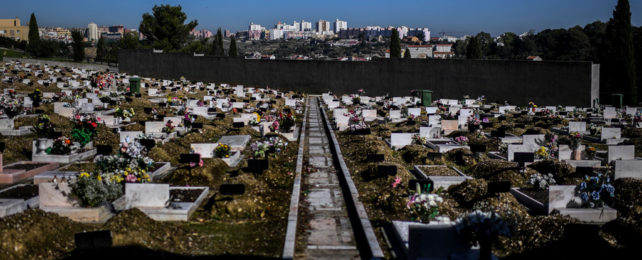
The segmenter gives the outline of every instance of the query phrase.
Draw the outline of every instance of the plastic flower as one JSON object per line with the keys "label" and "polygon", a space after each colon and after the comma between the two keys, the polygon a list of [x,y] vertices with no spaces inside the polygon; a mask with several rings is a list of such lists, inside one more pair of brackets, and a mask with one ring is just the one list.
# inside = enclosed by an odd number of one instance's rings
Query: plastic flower
{"label": "plastic flower", "polygon": [[64,140],[65,144],[69,145],[71,143],[70,139],[66,139]]}
{"label": "plastic flower", "polygon": [[98,181],[102,181],[102,177],[103,176],[99,175],[96,177]]}
{"label": "plastic flower", "polygon": [[89,173],[85,172],[81,172],[79,177],[82,178],[89,177]]}
{"label": "plastic flower", "polygon": [[397,176],[394,181],[392,185],[393,188],[396,188],[401,182],[401,178]]}

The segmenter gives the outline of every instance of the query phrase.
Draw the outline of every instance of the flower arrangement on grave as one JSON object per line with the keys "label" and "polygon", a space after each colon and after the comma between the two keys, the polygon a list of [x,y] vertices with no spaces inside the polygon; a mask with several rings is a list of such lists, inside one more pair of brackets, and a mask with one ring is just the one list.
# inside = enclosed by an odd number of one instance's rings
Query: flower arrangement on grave
{"label": "flower arrangement on grave", "polygon": [[556,183],[553,174],[549,173],[547,174],[542,174],[538,172],[539,173],[531,174],[527,182],[528,184],[532,185],[533,188],[539,190],[548,190],[549,186],[551,185],[555,185]]}
{"label": "flower arrangement on grave", "polygon": [[588,159],[593,160],[595,157],[597,151],[595,147],[591,146],[590,146],[586,149],[585,150],[586,154],[588,158]]}
{"label": "flower arrangement on grave", "polygon": [[229,158],[230,154],[230,150],[231,150],[229,145],[221,143],[219,143],[215,149],[215,153],[217,157],[222,158]]}
{"label": "flower arrangement on grave", "polygon": [[572,150],[573,152],[573,159],[576,160],[580,160],[581,158],[581,152],[579,151],[579,147],[581,143],[582,139],[582,137],[580,133],[576,132],[571,132],[569,135],[569,146]]}
{"label": "flower arrangement on grave", "polygon": [[50,120],[49,116],[45,114],[43,114],[38,117],[38,120],[32,131],[36,134],[38,138],[45,138],[49,139],[57,137],[54,135],[56,135],[53,123]]}
{"label": "flower arrangement on grave", "polygon": [[118,177],[111,175],[107,178],[100,174],[83,172],[78,177],[76,181],[71,184],[72,194],[80,200],[82,205],[90,207],[98,206],[100,203],[113,201],[122,196],[123,192],[121,181]]}
{"label": "flower arrangement on grave", "polygon": [[38,88],[36,88],[32,93],[28,95],[32,100],[33,104],[33,107],[39,107],[41,102],[42,102],[42,93],[40,89]]}
{"label": "flower arrangement on grave", "polygon": [[426,144],[428,139],[427,137],[422,137],[418,134],[417,134],[413,135],[414,142],[415,140],[418,144],[422,145]]}
{"label": "flower arrangement on grave", "polygon": [[274,121],[269,127],[269,129],[273,132],[277,132],[275,131],[279,130],[280,125],[278,120],[276,121]]}
{"label": "flower arrangement on grave", "polygon": [[549,157],[549,153],[546,147],[541,145],[535,153],[538,159],[547,159]]}
{"label": "flower arrangement on grave", "polygon": [[586,175],[583,181],[576,188],[576,195],[578,195],[582,201],[582,207],[594,208],[603,207],[605,198],[613,198],[615,190],[614,186],[612,185],[608,176],[598,173],[596,176],[590,177]]}
{"label": "flower arrangement on grave", "polygon": [[261,120],[261,116],[256,112],[253,113],[254,117],[251,118],[249,122],[250,125],[253,126],[258,126]]}
{"label": "flower arrangement on grave", "polygon": [[456,142],[462,145],[467,145],[469,141],[468,137],[464,136],[457,136],[455,139]]}
{"label": "flower arrangement on grave", "polygon": [[437,194],[416,193],[410,197],[408,202],[406,206],[409,211],[411,216],[411,220],[418,221],[423,223],[427,223],[436,218],[439,214],[439,204],[443,202],[443,198]]}
{"label": "flower arrangement on grave", "polygon": [[457,219],[455,227],[458,233],[464,237],[468,241],[470,245],[480,245],[480,259],[491,259],[491,255],[492,243],[496,241],[501,236],[508,237],[511,233],[511,228],[496,212],[484,212],[477,210],[461,218]]}
{"label": "flower arrangement on grave", "polygon": [[97,133],[98,121],[96,117],[89,115],[83,115],[77,114],[74,121],[75,125],[71,131],[71,135],[73,140],[80,143],[83,146],[90,142]]}
{"label": "flower arrangement on grave", "polygon": [[262,142],[258,141],[253,143],[250,147],[253,154],[254,159],[261,159],[266,158],[267,153],[269,150],[270,143],[268,142]]}
{"label": "flower arrangement on grave", "polygon": [[169,134],[173,132],[175,127],[172,120],[168,120],[168,121],[165,126],[165,127],[162,128],[162,132],[165,133]]}
{"label": "flower arrangement on grave", "polygon": [[595,125],[596,124],[591,124],[589,127],[589,131],[592,137],[593,136],[599,136],[601,133],[601,126]]}
{"label": "flower arrangement on grave", "polygon": [[286,115],[283,115],[283,113],[279,113],[279,125],[280,131],[285,132],[291,132],[293,127],[295,126],[295,119],[296,119],[292,112],[291,112]]}
{"label": "flower arrangement on grave", "polygon": [[126,143],[128,142],[123,142],[120,147],[118,155],[98,155],[94,160],[96,167],[96,174],[99,174],[106,178],[117,180],[118,182],[141,183],[151,182],[151,178],[147,172],[152,169],[154,162],[152,159],[144,155],[142,145],[138,142]]}
{"label": "flower arrangement on grave", "polygon": [[118,118],[125,119],[127,119],[132,117],[136,114],[135,113],[133,108],[127,109],[123,109],[119,107],[118,107],[116,108],[115,109],[114,116]]}
{"label": "flower arrangement on grave", "polygon": [[195,122],[197,117],[194,115],[192,115],[188,112],[186,112],[183,119],[183,126],[190,128],[194,122]]}
{"label": "flower arrangement on grave", "polygon": [[533,109],[534,112],[534,108],[535,108],[539,107],[533,102],[531,100],[528,104],[528,107]]}
{"label": "flower arrangement on grave", "polygon": [[0,115],[6,115],[10,118],[13,118],[19,114],[23,111],[23,107],[21,102],[17,99],[14,98],[10,95],[3,95],[1,96],[0,97]]}
{"label": "flower arrangement on grave", "polygon": [[63,136],[56,139],[55,139],[51,147],[46,148],[45,152],[48,154],[59,155],[64,155],[72,153],[73,147],[71,139],[70,139]]}
{"label": "flower arrangement on grave", "polygon": [[170,106],[179,106],[183,105],[183,97],[181,96],[175,97],[171,97],[167,96],[167,105]]}

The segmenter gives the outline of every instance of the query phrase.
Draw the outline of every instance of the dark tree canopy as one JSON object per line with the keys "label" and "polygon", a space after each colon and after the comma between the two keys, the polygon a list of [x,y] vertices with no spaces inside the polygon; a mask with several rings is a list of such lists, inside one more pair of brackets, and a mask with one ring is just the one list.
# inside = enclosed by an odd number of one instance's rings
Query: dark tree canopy
{"label": "dark tree canopy", "polygon": [[105,43],[103,38],[102,37],[98,40],[97,44],[96,59],[98,61],[103,61],[106,57],[106,48]]}
{"label": "dark tree canopy", "polygon": [[481,59],[482,57],[482,49],[476,36],[474,36],[469,38],[468,43],[466,49],[466,57],[469,59]]}
{"label": "dark tree canopy", "polygon": [[228,52],[228,56],[231,57],[238,57],[238,51],[236,41],[234,36],[231,36],[229,48]]}
{"label": "dark tree canopy", "polygon": [[195,28],[199,23],[195,20],[185,24],[187,17],[180,5],[176,6],[165,5],[155,6],[152,9],[152,14],[147,13],[143,14],[139,29],[142,34],[156,47],[169,51],[181,49],[189,39],[191,30]]}
{"label": "dark tree canopy", "polygon": [[225,55],[224,51],[223,42],[223,36],[220,28],[219,27],[213,41],[211,54],[215,56],[223,56]]}
{"label": "dark tree canopy", "polygon": [[393,29],[391,34],[390,47],[390,58],[401,58],[401,49],[399,35],[397,30]]}
{"label": "dark tree canopy", "polygon": [[411,59],[411,57],[410,50],[407,48],[406,47],[403,58],[406,59]]}
{"label": "dark tree canopy", "polygon": [[633,32],[631,24],[631,14],[628,0],[619,0],[617,5],[613,13],[613,17],[609,22],[607,27],[608,49],[613,52],[607,56],[611,58],[607,61],[611,72],[609,81],[610,85],[610,90],[621,93],[629,98],[628,103],[631,105],[637,105],[637,91],[634,47],[633,36]]}
{"label": "dark tree canopy", "polygon": [[83,37],[82,33],[78,30],[74,30],[73,32],[72,30],[72,37],[73,41],[72,45],[73,53],[73,60],[78,62],[83,60],[85,56],[84,54]]}
{"label": "dark tree canopy", "polygon": [[138,39],[138,34],[133,32],[127,32],[129,33],[125,33],[120,41],[120,47],[123,49],[136,49],[140,47],[140,43]]}
{"label": "dark tree canopy", "polygon": [[29,25],[28,42],[27,51],[33,55],[38,56],[40,56],[41,48],[39,32],[36,18],[34,13],[32,13],[30,18]]}

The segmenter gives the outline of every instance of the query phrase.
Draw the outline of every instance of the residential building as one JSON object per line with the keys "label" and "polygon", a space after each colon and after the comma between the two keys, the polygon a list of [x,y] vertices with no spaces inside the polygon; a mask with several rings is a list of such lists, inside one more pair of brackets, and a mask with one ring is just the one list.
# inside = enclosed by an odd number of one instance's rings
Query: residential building
{"label": "residential building", "polygon": [[98,30],[97,24],[96,24],[92,22],[88,24],[88,31],[87,35],[88,41],[96,41],[99,39]]}
{"label": "residential building", "polygon": [[121,35],[124,34],[124,26],[122,25],[114,25],[109,27],[109,32],[112,33],[120,33]]}
{"label": "residential building", "polygon": [[[420,38],[418,39],[424,42],[429,42],[430,40],[431,33],[429,29],[430,28],[412,28],[408,30],[408,36],[414,36]],[[421,37],[422,35],[423,37],[423,38]]]}
{"label": "residential building", "polygon": [[433,58],[443,58],[441,59],[448,58],[454,56],[454,52],[452,50],[452,44],[436,44],[433,53]]}
{"label": "residential building", "polygon": [[312,24],[313,23],[309,22],[302,20],[301,23],[300,31],[312,31]]}
{"label": "residential building", "polygon": [[210,31],[206,29],[202,29],[198,30],[192,29],[193,30],[189,33],[193,36],[198,39],[205,39],[213,36],[213,33]]}
{"label": "residential building", "polygon": [[284,30],[282,29],[278,29],[274,28],[269,30],[269,40],[274,40],[283,39],[284,34]]}
{"label": "residential building", "polygon": [[265,30],[265,28],[258,24],[255,24],[251,23],[249,27],[248,34],[248,39],[251,40],[258,40],[262,38],[262,35]]}
{"label": "residential building", "polygon": [[342,21],[338,19],[336,19],[334,24],[335,28],[334,30],[335,34],[339,34],[340,31],[343,30],[347,29],[347,21]]}
{"label": "residential building", "polygon": [[322,19],[317,22],[317,33],[320,34],[331,34],[331,25],[329,21],[323,20]]}
{"label": "residential building", "polygon": [[417,59],[421,59],[432,58],[433,56],[433,45],[407,45],[406,49],[407,48],[410,54],[411,58]]}
{"label": "residential building", "polygon": [[12,19],[0,19],[0,36],[6,37],[10,38],[14,40],[23,40],[28,41],[29,30],[29,26],[22,26],[19,18]]}

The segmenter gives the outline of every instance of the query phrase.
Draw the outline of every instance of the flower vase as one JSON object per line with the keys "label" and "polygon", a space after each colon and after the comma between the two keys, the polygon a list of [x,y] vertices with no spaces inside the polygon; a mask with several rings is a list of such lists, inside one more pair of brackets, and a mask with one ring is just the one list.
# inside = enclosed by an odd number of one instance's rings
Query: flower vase
{"label": "flower vase", "polygon": [[574,149],[572,153],[572,160],[579,160],[583,159],[581,157],[581,151],[578,149]]}
{"label": "flower vase", "polygon": [[45,155],[46,154],[47,144],[48,139],[44,138],[38,138],[37,141],[36,145],[37,147],[37,153],[41,155]]}

